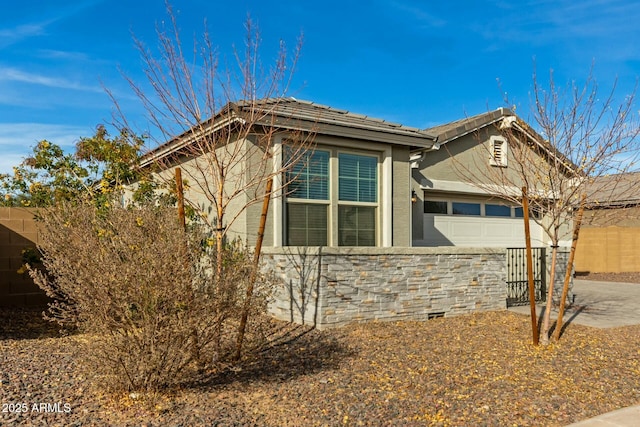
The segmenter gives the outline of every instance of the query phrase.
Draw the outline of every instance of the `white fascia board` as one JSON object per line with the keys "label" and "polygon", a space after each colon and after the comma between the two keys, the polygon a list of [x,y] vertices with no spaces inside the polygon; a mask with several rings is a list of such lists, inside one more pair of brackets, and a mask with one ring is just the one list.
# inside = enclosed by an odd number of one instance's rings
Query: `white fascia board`
{"label": "white fascia board", "polygon": [[157,152],[150,151],[149,158],[145,158],[140,164],[140,167],[145,167],[164,157],[185,147],[192,143],[203,135],[212,133],[224,127],[229,126],[235,122],[246,124],[245,120],[239,117],[229,117],[214,124],[209,125],[195,134],[189,135],[180,139],[173,144],[161,149]]}
{"label": "white fascia board", "polygon": [[[520,188],[513,186],[502,186],[498,184],[475,184],[459,181],[437,180],[435,179],[425,180],[420,183],[420,189],[442,192],[457,193],[462,193],[476,195],[499,196],[503,196],[519,198],[523,192]],[[554,195],[552,191],[537,191],[539,192],[530,191],[530,195],[536,195],[551,200],[558,198],[558,194]]]}

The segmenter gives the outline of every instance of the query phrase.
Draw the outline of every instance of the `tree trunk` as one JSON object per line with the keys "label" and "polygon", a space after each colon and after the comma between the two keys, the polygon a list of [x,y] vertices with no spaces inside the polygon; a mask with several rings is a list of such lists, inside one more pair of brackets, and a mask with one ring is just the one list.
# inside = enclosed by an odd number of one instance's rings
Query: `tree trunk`
{"label": "tree trunk", "polygon": [[550,316],[551,313],[555,278],[555,272],[558,246],[556,241],[554,241],[552,247],[552,256],[550,272],[549,288],[547,294],[547,298],[545,311],[543,320],[542,335],[541,340],[542,344],[547,345],[549,342]]}
{"label": "tree trunk", "polygon": [[559,312],[554,333],[554,339],[557,343],[559,339],[563,322],[564,309],[568,292],[570,279],[572,274],[574,258],[583,216],[586,199],[586,195],[583,194],[581,200],[580,206],[576,217],[576,221],[574,225],[572,239],[572,245],[566,269],[562,295],[560,303]]}
{"label": "tree trunk", "polygon": [[177,198],[178,217],[183,230],[186,230],[186,222],[184,204],[184,192],[181,172],[181,168],[177,167],[176,166],[175,171],[176,190]]}

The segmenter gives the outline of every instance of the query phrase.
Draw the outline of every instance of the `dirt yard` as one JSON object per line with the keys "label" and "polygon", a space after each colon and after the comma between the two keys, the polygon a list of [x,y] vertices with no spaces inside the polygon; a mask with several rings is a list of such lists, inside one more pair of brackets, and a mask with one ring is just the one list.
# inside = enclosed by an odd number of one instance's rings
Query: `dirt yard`
{"label": "dirt yard", "polygon": [[59,337],[54,329],[29,313],[0,311],[0,425],[67,426],[196,426],[203,425],[226,426],[353,426],[406,425],[460,426],[477,425],[562,426],[612,410],[640,403],[640,326],[601,330],[570,324],[559,344],[538,348],[531,346],[528,317],[504,311],[405,323],[370,323],[322,332],[275,322],[271,343],[257,359],[244,361],[219,375],[204,375],[201,380],[157,396],[155,400],[133,399],[126,395],[113,398],[94,390],[98,379],[80,374],[75,355],[86,335]]}

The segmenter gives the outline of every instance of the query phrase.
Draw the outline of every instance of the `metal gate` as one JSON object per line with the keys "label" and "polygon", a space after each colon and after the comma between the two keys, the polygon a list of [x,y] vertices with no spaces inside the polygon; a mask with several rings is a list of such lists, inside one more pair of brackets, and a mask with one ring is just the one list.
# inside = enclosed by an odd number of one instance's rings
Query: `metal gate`
{"label": "metal gate", "polygon": [[[527,275],[526,248],[507,248],[507,306],[525,305],[529,304],[529,297]],[[546,301],[546,265],[545,248],[532,248],[533,270],[536,302]]]}

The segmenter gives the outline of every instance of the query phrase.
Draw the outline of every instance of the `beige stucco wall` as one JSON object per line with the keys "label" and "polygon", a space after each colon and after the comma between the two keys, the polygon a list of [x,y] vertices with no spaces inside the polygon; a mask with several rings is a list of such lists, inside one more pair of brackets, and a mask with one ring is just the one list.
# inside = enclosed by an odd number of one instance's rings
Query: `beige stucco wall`
{"label": "beige stucco wall", "polygon": [[638,254],[640,247],[640,227],[629,227],[609,226],[607,227],[586,227],[581,229],[575,256],[575,271],[580,272],[640,272],[640,258]]}
{"label": "beige stucco wall", "polygon": [[576,251],[575,268],[577,272],[640,272],[640,258],[638,254],[640,250],[640,207],[635,207],[590,210],[585,211]]}
{"label": "beige stucco wall", "polygon": [[409,151],[408,147],[395,146],[392,151],[393,159],[393,175],[392,179],[393,183],[392,197],[393,209],[393,246],[402,247],[407,247],[411,246],[412,237],[411,226],[412,207],[411,198],[411,175],[409,159]]}
{"label": "beige stucco wall", "polygon": [[[265,193],[266,189],[266,182],[260,178],[261,184],[258,186],[254,186],[247,191],[244,200],[245,203],[250,203],[247,207],[244,216],[244,237],[247,241],[249,245],[254,246],[257,238]],[[245,182],[255,181],[257,177],[264,177],[268,172],[273,170],[274,167],[271,161],[266,162],[263,160],[262,151],[257,148],[250,140],[245,144],[249,154],[245,160],[248,166],[245,171]],[[282,202],[276,198],[271,198],[265,228],[263,246],[273,246],[274,229],[274,221],[273,217],[274,205]]]}
{"label": "beige stucco wall", "polygon": [[[175,168],[180,166],[185,187],[185,201],[192,206],[200,213],[207,215],[210,221],[214,221],[216,217],[215,209],[210,200],[210,193],[216,193],[215,182],[210,177],[212,156],[205,155],[195,158],[182,157],[170,167],[156,174],[160,182],[171,182],[175,180]],[[231,239],[238,238],[247,239],[246,226],[246,212],[241,209],[246,205],[248,193],[243,191],[233,197],[228,204],[222,226],[229,227],[227,237]],[[244,175],[247,169],[245,157],[239,157],[237,161],[232,162],[231,167],[226,171],[227,195],[239,188],[243,185]],[[238,149],[245,150],[251,143],[245,140],[240,140],[218,148],[220,158],[227,156],[223,151],[233,152]]]}
{"label": "beige stucco wall", "polygon": [[[425,189],[428,196],[463,201],[469,194],[473,194],[472,199],[479,201],[481,197],[490,200],[491,185],[501,184],[508,188],[506,191],[514,195],[519,194],[523,183],[521,172],[517,169],[512,146],[507,151],[507,167],[492,166],[490,162],[491,137],[501,136],[500,131],[492,124],[478,131],[470,133],[442,145],[439,150],[427,152],[418,169],[412,170],[413,188],[418,196],[418,203],[413,205],[412,225],[414,241],[422,239],[424,226],[423,204]],[[527,148],[527,160],[532,174],[540,174],[541,169],[549,166],[545,159]],[[572,223],[569,219],[560,228],[560,246],[570,245]],[[547,235],[543,231],[542,240],[546,246],[550,243]],[[546,227],[550,222],[549,217],[543,217],[541,224]]]}
{"label": "beige stucco wall", "polygon": [[[391,231],[389,240],[394,246],[411,247],[411,186],[409,156],[409,148],[404,146],[393,146],[351,138],[322,135],[318,135],[315,139],[318,149],[330,149],[334,156],[338,151],[347,151],[378,155],[380,160],[379,177],[379,225],[378,246],[383,244],[383,227],[388,227]],[[262,208],[265,187],[265,183],[258,186],[250,186],[228,206],[227,221],[249,204],[233,223],[229,231],[229,238],[239,237],[254,246],[256,240]],[[211,205],[202,187],[206,186],[201,173],[207,166],[203,159],[189,159],[185,158],[171,167],[157,174],[162,180],[169,181],[174,179],[176,166],[181,167],[183,179],[187,181],[185,196],[190,202],[204,212],[209,211]],[[228,171],[229,188],[243,186],[238,184],[250,182],[257,176],[264,176],[268,170],[273,170],[273,163],[264,164],[262,154],[251,140],[244,140],[233,144],[241,144],[246,154],[235,169]],[[284,199],[276,181],[269,209],[263,246],[273,246],[280,238],[274,233],[283,233],[282,214],[284,210]],[[330,226],[337,230],[337,214],[333,214]],[[332,183],[332,191],[337,192],[337,183]],[[392,188],[390,192],[385,188],[386,184]],[[383,194],[389,194],[389,198],[384,200]],[[213,211],[209,217],[214,218]],[[332,156],[331,163],[336,160]],[[230,146],[229,151],[236,147]]]}
{"label": "beige stucco wall", "polygon": [[[443,144],[439,150],[429,152],[420,165],[420,172],[424,179],[428,179],[494,184],[498,182],[504,182],[516,188],[521,188],[523,183],[518,172],[514,166],[514,154],[511,149],[507,149],[507,167],[490,166],[490,141],[492,136],[501,136],[500,131],[492,124],[480,130],[463,136],[458,139]],[[541,157],[531,153],[531,164],[540,167],[546,163]]]}

